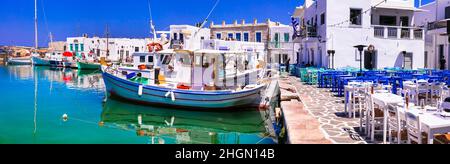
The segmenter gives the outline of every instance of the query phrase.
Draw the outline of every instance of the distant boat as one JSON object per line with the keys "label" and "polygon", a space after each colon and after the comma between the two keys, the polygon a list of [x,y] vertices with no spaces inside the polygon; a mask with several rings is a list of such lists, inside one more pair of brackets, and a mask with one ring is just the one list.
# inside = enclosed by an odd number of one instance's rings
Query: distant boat
{"label": "distant boat", "polygon": [[32,59],[32,64],[36,66],[50,66],[50,60],[48,59],[42,58],[37,56],[33,56]]}
{"label": "distant boat", "polygon": [[86,62],[77,62],[77,66],[79,70],[99,70],[101,69],[101,65],[100,63]]}
{"label": "distant boat", "polygon": [[8,58],[7,62],[9,66],[10,65],[31,65],[31,61],[30,57],[15,57],[11,58]]}

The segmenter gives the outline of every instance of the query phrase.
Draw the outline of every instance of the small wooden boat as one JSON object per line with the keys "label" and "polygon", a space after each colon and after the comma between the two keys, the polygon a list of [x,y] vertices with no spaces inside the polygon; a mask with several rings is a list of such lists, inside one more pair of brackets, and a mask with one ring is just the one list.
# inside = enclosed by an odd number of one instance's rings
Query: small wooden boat
{"label": "small wooden boat", "polygon": [[99,63],[83,62],[77,62],[77,66],[79,70],[100,70],[101,68],[101,64]]}

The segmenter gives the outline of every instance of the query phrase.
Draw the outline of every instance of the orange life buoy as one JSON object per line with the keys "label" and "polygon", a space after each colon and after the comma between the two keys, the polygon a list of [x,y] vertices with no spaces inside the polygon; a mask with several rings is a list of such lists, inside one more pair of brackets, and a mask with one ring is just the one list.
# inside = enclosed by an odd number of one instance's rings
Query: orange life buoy
{"label": "orange life buoy", "polygon": [[149,50],[149,52],[153,52],[154,48],[156,52],[163,50],[163,46],[159,43],[152,42],[154,43],[151,43],[147,45]]}

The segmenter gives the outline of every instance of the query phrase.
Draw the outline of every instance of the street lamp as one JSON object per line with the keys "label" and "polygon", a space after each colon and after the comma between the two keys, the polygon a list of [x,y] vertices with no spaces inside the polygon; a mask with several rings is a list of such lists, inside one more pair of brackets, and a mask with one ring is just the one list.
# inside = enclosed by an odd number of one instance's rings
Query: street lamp
{"label": "street lamp", "polygon": [[328,50],[327,52],[329,56],[330,56],[332,61],[331,66],[332,64],[332,69],[334,69],[334,60],[335,50]]}
{"label": "street lamp", "polygon": [[360,52],[360,76],[362,76],[363,69],[362,68],[362,54],[364,50],[365,47],[368,47],[365,45],[357,45],[353,47],[358,49],[357,50]]}

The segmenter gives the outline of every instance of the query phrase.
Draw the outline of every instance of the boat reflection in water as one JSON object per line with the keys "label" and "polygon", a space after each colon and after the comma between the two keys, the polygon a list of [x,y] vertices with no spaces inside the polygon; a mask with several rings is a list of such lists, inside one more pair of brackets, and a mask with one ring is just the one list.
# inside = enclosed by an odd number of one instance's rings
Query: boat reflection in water
{"label": "boat reflection in water", "polygon": [[149,143],[158,144],[252,144],[256,143],[263,144],[274,144],[273,138],[266,137],[266,130],[264,125],[264,121],[258,111],[222,112],[214,112],[186,111],[149,107],[126,103],[115,99],[108,99],[104,105],[100,125],[108,126],[125,130],[135,131],[138,136],[143,137],[149,137]]}

